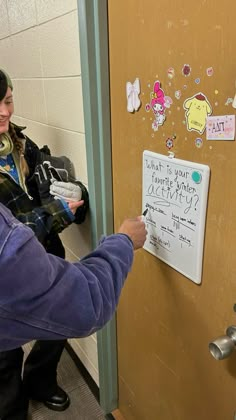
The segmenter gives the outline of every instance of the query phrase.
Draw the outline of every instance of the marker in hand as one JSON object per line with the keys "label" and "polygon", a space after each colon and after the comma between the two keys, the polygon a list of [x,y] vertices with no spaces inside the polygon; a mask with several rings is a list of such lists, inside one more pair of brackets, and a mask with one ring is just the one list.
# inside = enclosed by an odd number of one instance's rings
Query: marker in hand
{"label": "marker in hand", "polygon": [[142,215],[142,221],[145,221],[145,216],[146,216],[148,212],[148,208],[146,209],[145,209]]}

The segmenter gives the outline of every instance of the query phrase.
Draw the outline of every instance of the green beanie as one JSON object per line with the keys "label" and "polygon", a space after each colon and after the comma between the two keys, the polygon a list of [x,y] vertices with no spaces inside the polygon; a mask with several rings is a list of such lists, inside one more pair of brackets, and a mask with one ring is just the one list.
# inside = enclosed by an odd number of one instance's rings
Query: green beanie
{"label": "green beanie", "polygon": [[11,79],[5,70],[4,70],[0,68],[0,70],[5,76],[7,80],[8,88],[9,86],[12,91],[13,91],[13,85]]}

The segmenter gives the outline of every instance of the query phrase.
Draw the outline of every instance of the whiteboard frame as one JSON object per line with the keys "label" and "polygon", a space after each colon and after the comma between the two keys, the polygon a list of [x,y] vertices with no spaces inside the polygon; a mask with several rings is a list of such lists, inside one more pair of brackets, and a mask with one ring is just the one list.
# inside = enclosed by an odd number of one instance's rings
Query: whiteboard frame
{"label": "whiteboard frame", "polygon": [[201,171],[203,174],[201,182],[201,191],[200,212],[199,223],[197,229],[197,241],[196,254],[195,261],[197,261],[196,266],[196,270],[194,274],[189,273],[180,268],[161,256],[156,252],[152,251],[147,245],[147,240],[143,247],[146,251],[150,253],[183,275],[197,284],[201,284],[202,278],[203,254],[204,245],[205,229],[206,216],[208,196],[209,183],[210,175],[210,169],[208,165],[202,164],[175,158],[170,152],[170,156],[167,156],[147,150],[143,150],[142,179],[142,208],[144,212],[147,200],[146,201],[144,194],[145,185],[144,178],[144,170],[145,156],[174,164],[183,166],[190,169],[197,170]]}

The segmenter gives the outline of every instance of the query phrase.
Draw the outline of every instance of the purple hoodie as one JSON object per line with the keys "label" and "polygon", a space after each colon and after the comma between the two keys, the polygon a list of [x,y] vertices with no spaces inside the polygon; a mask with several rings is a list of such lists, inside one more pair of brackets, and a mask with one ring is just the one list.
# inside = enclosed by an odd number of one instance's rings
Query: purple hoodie
{"label": "purple hoodie", "polygon": [[0,351],[14,349],[34,339],[57,340],[68,338],[87,336],[102,328],[111,318],[115,311],[124,282],[128,273],[131,268],[133,259],[133,246],[131,241],[126,235],[116,234],[103,238],[98,247],[81,261],[72,264],[46,252],[35,236],[31,229],[16,220],[4,206],[0,203],[0,345]]}

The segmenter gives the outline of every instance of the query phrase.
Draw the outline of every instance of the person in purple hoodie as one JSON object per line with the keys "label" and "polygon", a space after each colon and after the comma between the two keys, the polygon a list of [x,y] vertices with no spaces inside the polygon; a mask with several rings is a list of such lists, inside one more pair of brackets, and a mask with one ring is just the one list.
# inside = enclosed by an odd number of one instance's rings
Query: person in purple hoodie
{"label": "person in purple hoodie", "polygon": [[[47,145],[41,150],[24,132],[25,127],[21,127],[10,121],[14,112],[13,83],[9,76],[4,70],[0,69],[0,202],[6,206],[18,220],[31,228],[47,252],[60,257],[65,258],[65,250],[59,234],[72,223],[80,224],[84,222],[89,205],[89,199],[87,190],[80,180],[74,180],[71,163],[68,158],[51,156]],[[23,377],[24,386],[28,393],[29,398],[43,402],[46,407],[55,411],[63,411],[67,409],[70,403],[69,395],[57,384],[57,367],[67,340],[57,339],[59,340],[37,340],[28,354],[22,371],[24,354],[21,347],[12,351],[0,351],[0,420],[25,420],[24,409],[21,413],[22,404],[21,397],[21,372]],[[7,414],[6,403],[10,408],[11,417]]]}
{"label": "person in purple hoodie", "polygon": [[[118,233],[102,238],[96,249],[78,262],[70,263],[59,257],[47,253],[36,237],[32,230],[17,220],[6,207],[0,204],[0,263],[1,269],[0,286],[1,290],[0,299],[0,351],[13,351],[33,339],[42,340],[54,340],[88,336],[100,329],[111,319],[116,309],[121,291],[128,273],[131,269],[135,250],[141,248],[145,242],[147,231],[141,217],[125,220],[119,229]],[[23,408],[27,419],[28,399],[22,384],[19,410]],[[5,394],[5,403],[9,416],[2,413],[2,419],[12,419],[10,409],[7,405],[8,396]]]}

